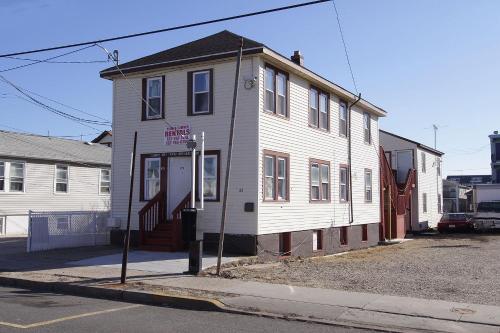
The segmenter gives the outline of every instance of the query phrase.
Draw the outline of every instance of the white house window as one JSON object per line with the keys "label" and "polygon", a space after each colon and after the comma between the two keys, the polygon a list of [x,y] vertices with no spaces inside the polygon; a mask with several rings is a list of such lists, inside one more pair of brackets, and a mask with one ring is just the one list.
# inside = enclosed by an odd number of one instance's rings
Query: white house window
{"label": "white house window", "polygon": [[218,155],[210,155],[206,154],[204,158],[204,178],[203,182],[204,190],[204,200],[218,200]]}
{"label": "white house window", "polygon": [[274,177],[275,179],[275,172],[274,167],[275,165],[273,156],[265,156],[265,199],[268,199],[273,200],[275,197],[275,190],[274,186],[275,182]]}
{"label": "white house window", "polygon": [[161,162],[160,158],[145,158],[144,186],[144,199],[149,200],[153,198],[160,190],[160,174]]}
{"label": "white house window", "polygon": [[324,93],[320,93],[319,98],[319,127],[322,129],[328,130],[329,129],[328,122],[328,97],[329,96]]}
{"label": "white house window", "polygon": [[348,175],[348,168],[344,166],[343,166],[341,167],[340,168],[339,174],[340,182],[340,201],[347,201],[349,200],[349,196]]}
{"label": "white house window", "polygon": [[421,171],[424,173],[426,173],[426,156],[425,152],[421,152],[421,163],[422,163],[421,167]]}
{"label": "white house window", "polygon": [[438,157],[436,157],[437,171],[437,175],[440,176],[441,176],[441,159]]}
{"label": "white house window", "polygon": [[68,191],[68,166],[64,165],[56,165],[55,176],[55,192],[60,193],[67,193]]}
{"label": "white house window", "polygon": [[309,98],[310,96],[310,103],[309,101],[310,106],[309,117],[309,121],[310,125],[314,127],[318,127],[318,93],[316,89],[311,88],[310,91]]}
{"label": "white house window", "polygon": [[310,167],[311,184],[310,197],[310,201],[328,201],[330,196],[329,195],[330,191],[329,178],[329,163],[322,161],[315,161],[317,160],[311,162]]}
{"label": "white house window", "polygon": [[0,191],[5,191],[5,162],[1,161],[0,162]]}
{"label": "white house window", "polygon": [[25,169],[25,164],[21,162],[11,162],[10,165],[10,171],[9,188],[10,192],[24,192],[25,188],[24,184],[25,172],[24,167]]}
{"label": "white house window", "polygon": [[147,119],[155,119],[161,117],[162,103],[162,78],[151,78],[147,79],[147,100],[148,104],[147,111],[147,116],[146,114]]}
{"label": "white house window", "polygon": [[289,189],[288,174],[288,155],[274,152],[265,152],[264,159],[264,200],[281,201],[288,200]]}
{"label": "white house window", "polygon": [[266,68],[265,73],[265,108],[266,110],[274,113],[275,111],[275,84],[274,77],[275,73],[273,69],[269,68]]}
{"label": "white house window", "polygon": [[365,112],[363,115],[364,131],[364,142],[370,144],[371,144],[371,119],[370,114]]}
{"label": "white house window", "polygon": [[319,164],[315,163],[311,163],[311,200],[319,200],[320,198],[320,181],[319,168]]}
{"label": "white house window", "polygon": [[60,216],[56,217],[56,226],[58,230],[68,230],[69,228],[69,217],[67,216]]}
{"label": "white house window", "polygon": [[266,67],[265,72],[264,84],[265,92],[265,96],[264,107],[266,111],[271,112],[278,115],[286,117],[288,116],[287,109],[287,92],[288,76],[287,74],[276,69],[271,67]]}
{"label": "white house window", "polygon": [[286,90],[287,79],[285,75],[281,73],[280,73],[276,76],[277,92],[277,112],[279,115],[286,116],[286,98],[287,88]]}
{"label": "white house window", "polygon": [[372,171],[368,169],[365,169],[365,202],[372,202]]}
{"label": "white house window", "polygon": [[203,71],[201,72],[194,72],[193,75],[193,114],[199,114],[210,113],[210,71]]}
{"label": "white house window", "polygon": [[423,213],[426,213],[427,211],[427,194],[425,193],[422,194],[423,208]]}
{"label": "white house window", "polygon": [[111,171],[108,169],[101,169],[100,172],[100,178],[99,193],[102,194],[109,194],[110,192],[111,178]]}
{"label": "white house window", "polygon": [[339,106],[339,134],[342,136],[347,136],[347,103],[343,101],[340,101]]}

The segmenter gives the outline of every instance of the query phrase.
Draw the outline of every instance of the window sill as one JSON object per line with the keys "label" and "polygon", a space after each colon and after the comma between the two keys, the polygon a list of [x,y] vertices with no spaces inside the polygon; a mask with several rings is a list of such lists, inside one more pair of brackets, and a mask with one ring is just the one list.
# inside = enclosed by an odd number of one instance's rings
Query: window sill
{"label": "window sill", "polygon": [[318,204],[326,204],[331,203],[331,200],[316,200],[310,199],[309,203]]}
{"label": "window sill", "polygon": [[329,134],[330,133],[330,129],[326,129],[315,126],[311,124],[309,124],[309,128],[325,133]]}
{"label": "window sill", "polygon": [[151,121],[158,120],[162,120],[165,118],[162,116],[158,117],[152,118],[142,118],[141,121]]}
{"label": "window sill", "polygon": [[266,110],[264,110],[264,113],[270,115],[284,120],[288,120],[289,121],[290,119],[288,115],[282,115],[272,111]]}
{"label": "window sill", "polygon": [[196,113],[192,112],[188,113],[188,116],[201,116],[212,115],[215,113],[208,111],[210,112],[200,112]]}

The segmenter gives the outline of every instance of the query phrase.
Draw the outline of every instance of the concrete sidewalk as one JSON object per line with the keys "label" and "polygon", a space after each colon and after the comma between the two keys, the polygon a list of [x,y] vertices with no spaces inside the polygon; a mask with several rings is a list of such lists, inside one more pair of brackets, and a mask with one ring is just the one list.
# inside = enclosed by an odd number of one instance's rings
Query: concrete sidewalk
{"label": "concrete sidewalk", "polygon": [[500,332],[500,307],[403,297],[293,286],[208,277],[196,277],[179,274],[170,274],[160,269],[149,271],[151,265],[137,265],[128,272],[128,283],[124,286],[119,284],[120,269],[106,261],[100,263],[106,265],[92,265],[93,261],[87,258],[76,267],[71,259],[65,265],[60,262],[42,268],[33,263],[33,269],[29,270],[29,257],[25,257],[22,271],[0,272],[0,283],[35,288],[50,288],[51,291],[72,293],[91,297],[116,298],[132,301],[252,314],[331,324],[369,328],[397,332]]}

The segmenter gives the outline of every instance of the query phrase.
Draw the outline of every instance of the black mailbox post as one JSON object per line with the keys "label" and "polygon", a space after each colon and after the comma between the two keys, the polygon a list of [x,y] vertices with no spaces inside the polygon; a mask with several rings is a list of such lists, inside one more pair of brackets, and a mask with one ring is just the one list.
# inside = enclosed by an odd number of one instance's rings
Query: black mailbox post
{"label": "black mailbox post", "polygon": [[196,240],[196,230],[197,212],[197,208],[184,208],[181,213],[182,227],[182,238],[185,243],[189,243]]}

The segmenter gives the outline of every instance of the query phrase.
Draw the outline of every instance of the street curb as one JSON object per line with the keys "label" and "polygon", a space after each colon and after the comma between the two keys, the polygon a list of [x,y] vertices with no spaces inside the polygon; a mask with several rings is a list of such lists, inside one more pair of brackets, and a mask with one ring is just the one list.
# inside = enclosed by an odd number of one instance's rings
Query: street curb
{"label": "street curb", "polygon": [[219,301],[212,299],[190,296],[162,293],[152,293],[141,290],[128,290],[109,288],[94,286],[88,286],[63,282],[47,282],[0,276],[0,285],[3,286],[23,288],[40,291],[60,293],[70,295],[121,301],[152,305],[167,306],[183,309],[202,311],[226,311],[225,306]]}

